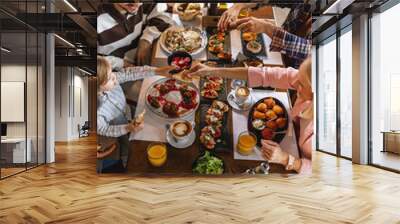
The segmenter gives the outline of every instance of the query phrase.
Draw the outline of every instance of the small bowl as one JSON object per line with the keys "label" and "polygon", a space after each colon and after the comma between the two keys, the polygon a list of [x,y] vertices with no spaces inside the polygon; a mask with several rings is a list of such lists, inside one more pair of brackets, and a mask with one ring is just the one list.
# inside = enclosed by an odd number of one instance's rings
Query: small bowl
{"label": "small bowl", "polygon": [[[188,64],[188,68],[190,68],[193,60],[191,55],[187,52],[183,51],[176,51],[169,55],[167,61],[170,66],[172,62],[175,57],[188,57],[190,60]],[[177,73],[181,72],[184,69],[180,69],[179,68],[172,70],[170,73],[174,74]]]}
{"label": "small bowl", "polygon": [[196,158],[192,164],[192,172],[196,175],[212,175],[217,176],[222,175],[227,172],[226,169],[225,162],[221,157],[217,156],[214,152],[208,151],[211,155],[212,156],[213,156],[221,160],[222,161],[222,165],[223,173],[221,174],[200,174],[193,172],[193,170],[197,165],[199,159],[205,155],[206,151],[202,151],[204,152],[201,152],[197,158]]}

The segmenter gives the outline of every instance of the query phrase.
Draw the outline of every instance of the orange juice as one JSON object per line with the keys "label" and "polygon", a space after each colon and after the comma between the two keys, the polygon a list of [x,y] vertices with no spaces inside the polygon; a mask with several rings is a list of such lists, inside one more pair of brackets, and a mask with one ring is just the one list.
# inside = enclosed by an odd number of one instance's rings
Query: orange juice
{"label": "orange juice", "polygon": [[165,145],[163,144],[151,144],[150,146],[149,144],[147,151],[148,159],[151,164],[156,167],[160,167],[160,166],[164,165],[167,159],[167,150]]}
{"label": "orange juice", "polygon": [[239,14],[238,17],[239,19],[247,17],[249,17],[249,10],[247,9],[242,9]]}
{"label": "orange juice", "polygon": [[256,145],[257,141],[257,139],[255,135],[249,132],[244,132],[239,135],[237,147],[239,153],[245,155],[249,155],[253,153],[253,150]]}

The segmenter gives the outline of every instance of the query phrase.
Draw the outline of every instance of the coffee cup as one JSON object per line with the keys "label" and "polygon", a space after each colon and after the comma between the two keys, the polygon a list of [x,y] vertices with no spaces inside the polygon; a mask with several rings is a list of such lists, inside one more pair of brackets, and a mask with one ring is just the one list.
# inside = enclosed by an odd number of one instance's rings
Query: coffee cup
{"label": "coffee cup", "polygon": [[173,122],[170,126],[170,132],[174,138],[178,141],[185,141],[191,134],[193,132],[194,126],[192,123],[186,120],[180,120]]}
{"label": "coffee cup", "polygon": [[248,98],[250,94],[250,92],[249,88],[248,88],[244,86],[239,86],[241,87],[236,88],[235,93],[235,99],[236,103],[241,104],[243,104]]}

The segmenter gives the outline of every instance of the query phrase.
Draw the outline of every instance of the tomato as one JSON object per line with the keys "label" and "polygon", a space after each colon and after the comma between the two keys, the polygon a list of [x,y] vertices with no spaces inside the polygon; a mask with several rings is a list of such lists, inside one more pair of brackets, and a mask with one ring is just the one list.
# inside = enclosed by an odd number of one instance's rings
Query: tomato
{"label": "tomato", "polygon": [[274,132],[270,129],[269,128],[265,128],[261,133],[263,139],[268,140],[272,140],[274,136]]}

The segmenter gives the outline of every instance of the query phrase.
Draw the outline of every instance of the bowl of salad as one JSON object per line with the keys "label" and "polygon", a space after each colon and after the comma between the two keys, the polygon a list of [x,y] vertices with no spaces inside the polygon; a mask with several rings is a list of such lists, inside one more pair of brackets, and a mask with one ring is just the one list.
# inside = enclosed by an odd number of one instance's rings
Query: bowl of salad
{"label": "bowl of salad", "polygon": [[225,169],[223,160],[214,155],[210,152],[206,151],[198,157],[194,162],[192,170],[194,174],[205,175],[219,175],[223,174]]}

